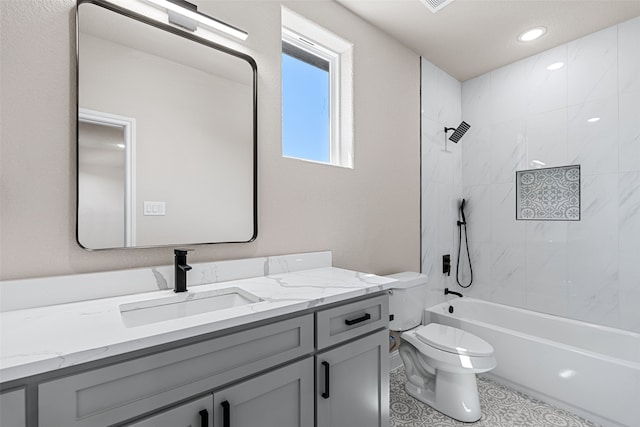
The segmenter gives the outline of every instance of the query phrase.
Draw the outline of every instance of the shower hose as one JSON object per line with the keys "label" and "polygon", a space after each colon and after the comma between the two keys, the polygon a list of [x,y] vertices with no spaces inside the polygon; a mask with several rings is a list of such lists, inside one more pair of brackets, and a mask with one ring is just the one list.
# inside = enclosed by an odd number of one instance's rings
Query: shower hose
{"label": "shower hose", "polygon": [[[456,280],[459,286],[463,288],[469,288],[473,281],[473,274],[471,262],[470,253],[468,242],[468,237],[466,220],[464,212],[465,200],[466,199],[462,199],[459,210],[461,220],[458,220],[457,223],[459,231],[459,238],[458,253],[456,271]],[[460,276],[460,263],[462,244],[462,237],[463,231],[464,231],[466,252],[469,264],[470,279],[468,284],[464,285],[461,281]]]}

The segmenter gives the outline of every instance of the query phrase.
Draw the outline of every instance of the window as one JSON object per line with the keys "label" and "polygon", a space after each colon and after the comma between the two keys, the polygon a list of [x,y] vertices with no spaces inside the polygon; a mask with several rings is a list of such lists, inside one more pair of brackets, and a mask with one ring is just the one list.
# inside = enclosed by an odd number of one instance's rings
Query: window
{"label": "window", "polygon": [[352,125],[351,110],[351,45],[324,29],[284,8],[283,9],[282,51],[282,156],[346,167],[352,167],[353,163]]}
{"label": "window", "polygon": [[283,40],[282,71],[282,148],[284,156],[311,160],[326,163],[331,163],[331,148],[330,104],[331,100],[330,89],[330,70],[331,62],[308,52],[287,41]]}

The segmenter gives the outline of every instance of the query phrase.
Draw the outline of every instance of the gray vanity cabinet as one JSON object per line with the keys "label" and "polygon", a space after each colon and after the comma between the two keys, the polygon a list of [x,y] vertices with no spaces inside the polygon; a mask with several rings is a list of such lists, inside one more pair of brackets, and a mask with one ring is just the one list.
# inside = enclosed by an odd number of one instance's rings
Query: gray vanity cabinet
{"label": "gray vanity cabinet", "polygon": [[213,396],[210,394],[198,399],[181,405],[172,409],[162,412],[129,425],[127,427],[211,427],[211,418],[213,403]]}
{"label": "gray vanity cabinet", "polygon": [[389,405],[388,300],[387,294],[317,312],[316,318],[317,345],[319,352],[316,356],[316,389],[317,427],[340,427],[351,426],[388,427]]}
{"label": "gray vanity cabinet", "polygon": [[[194,340],[177,347],[169,347],[150,354],[88,369],[79,368],[74,372],[34,381],[38,399],[26,400],[27,412],[35,415],[29,426],[100,427],[124,426],[131,427],[358,427],[387,427],[389,410],[388,343],[388,295],[379,294],[300,315],[223,335]],[[9,407],[10,422],[6,413],[2,415],[2,427],[24,427],[25,394],[22,388],[1,395],[2,410]]]}
{"label": "gray vanity cabinet", "polygon": [[214,393],[214,420],[213,427],[301,427],[314,425],[313,376],[313,357],[303,360]]}
{"label": "gray vanity cabinet", "polygon": [[388,330],[381,331],[317,355],[316,360],[316,383],[317,427],[341,427],[350,426],[389,427],[389,377]]}

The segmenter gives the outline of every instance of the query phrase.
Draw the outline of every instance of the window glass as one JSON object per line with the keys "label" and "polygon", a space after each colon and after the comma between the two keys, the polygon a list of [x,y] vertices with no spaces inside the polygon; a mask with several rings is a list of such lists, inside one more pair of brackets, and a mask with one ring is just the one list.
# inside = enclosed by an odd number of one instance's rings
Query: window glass
{"label": "window glass", "polygon": [[295,47],[287,43],[283,43],[282,66],[282,148],[284,156],[329,163],[331,159],[330,146],[330,83],[329,62]]}

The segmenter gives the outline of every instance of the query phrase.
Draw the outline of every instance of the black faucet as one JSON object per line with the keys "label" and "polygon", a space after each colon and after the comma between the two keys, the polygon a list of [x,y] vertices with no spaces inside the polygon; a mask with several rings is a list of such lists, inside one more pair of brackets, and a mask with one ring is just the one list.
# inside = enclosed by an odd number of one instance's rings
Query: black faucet
{"label": "black faucet", "polygon": [[446,295],[451,294],[456,295],[460,297],[464,297],[463,296],[461,293],[453,291],[450,291],[449,288],[445,288],[444,290],[444,294]]}
{"label": "black faucet", "polygon": [[175,259],[175,271],[174,292],[178,293],[187,291],[187,272],[193,268],[187,264],[187,253],[190,249],[174,249]]}

